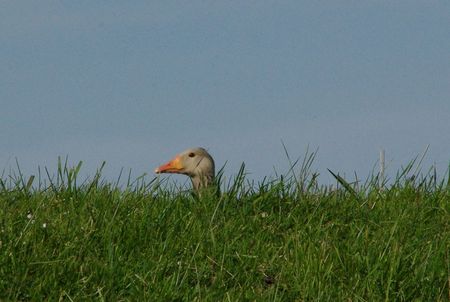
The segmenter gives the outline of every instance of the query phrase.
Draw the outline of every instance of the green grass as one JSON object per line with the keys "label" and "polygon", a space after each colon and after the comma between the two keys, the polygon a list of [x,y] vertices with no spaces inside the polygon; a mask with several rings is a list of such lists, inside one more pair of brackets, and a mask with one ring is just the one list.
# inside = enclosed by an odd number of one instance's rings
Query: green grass
{"label": "green grass", "polygon": [[91,179],[77,183],[81,164],[71,169],[60,163],[56,176],[27,178],[19,171],[14,175],[2,178],[0,182],[0,300],[40,301],[45,300],[81,301],[86,300],[115,301],[450,301],[450,185],[445,181],[438,181],[432,173],[420,178],[409,175],[412,167],[407,167],[390,185],[380,190],[376,176],[364,183],[349,183],[335,172],[337,187],[319,186],[316,181],[317,175],[305,173],[312,157],[303,162],[300,173],[257,184],[247,183],[243,168],[233,181],[223,184],[220,196],[206,190],[198,197],[170,186],[162,186],[158,179],[147,181],[141,178],[122,186],[102,180],[99,173]]}

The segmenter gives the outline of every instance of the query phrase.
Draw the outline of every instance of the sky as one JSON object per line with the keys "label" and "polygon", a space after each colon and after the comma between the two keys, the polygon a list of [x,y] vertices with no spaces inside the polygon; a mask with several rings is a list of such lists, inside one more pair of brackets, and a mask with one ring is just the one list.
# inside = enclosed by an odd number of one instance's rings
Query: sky
{"label": "sky", "polygon": [[[6,176],[16,169],[16,159],[25,175],[36,174],[40,166],[55,172],[58,156],[68,159],[70,166],[83,160],[83,174],[92,175],[105,160],[104,177],[114,180],[123,168],[137,177],[145,173],[152,179],[154,168],[188,147],[201,146],[209,150],[219,168],[225,164],[225,175],[231,178],[245,161],[248,179],[258,181],[290,170],[283,143],[292,160],[304,157],[307,151],[318,151],[312,168],[320,174],[320,182],[330,182],[329,169],[352,178],[355,173],[362,179],[377,169],[379,149],[385,149],[388,177],[394,177],[396,172],[429,147],[422,165],[425,170],[434,164],[441,175],[445,175],[450,162],[450,1],[383,1],[0,1],[0,170]],[[183,182],[184,178],[172,175],[172,181]]]}

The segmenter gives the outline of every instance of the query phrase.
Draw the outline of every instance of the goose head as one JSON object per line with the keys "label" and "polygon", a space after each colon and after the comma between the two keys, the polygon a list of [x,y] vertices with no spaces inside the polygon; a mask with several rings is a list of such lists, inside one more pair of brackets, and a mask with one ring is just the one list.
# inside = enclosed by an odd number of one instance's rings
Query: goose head
{"label": "goose head", "polygon": [[198,147],[188,149],[180,153],[168,162],[155,169],[155,173],[170,173],[183,174],[189,176],[193,184],[193,188],[197,191],[202,187],[206,187],[212,183],[214,179],[215,169],[214,161],[210,154],[205,149]]}

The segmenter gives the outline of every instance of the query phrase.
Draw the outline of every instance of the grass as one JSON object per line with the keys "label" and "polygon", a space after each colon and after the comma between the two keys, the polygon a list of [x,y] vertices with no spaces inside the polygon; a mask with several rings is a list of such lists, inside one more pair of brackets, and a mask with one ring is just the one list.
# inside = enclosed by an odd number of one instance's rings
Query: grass
{"label": "grass", "polygon": [[313,157],[307,156],[301,164],[300,172],[255,184],[247,182],[243,166],[233,181],[223,182],[221,195],[206,190],[198,197],[170,186],[162,185],[158,178],[147,182],[144,177],[121,185],[102,180],[101,167],[93,178],[78,183],[80,164],[72,168],[60,161],[55,177],[45,170],[45,177],[26,177],[18,170],[15,175],[3,176],[0,182],[0,300],[39,301],[43,300],[156,301],[450,301],[450,184],[444,180],[438,181],[433,172],[421,177],[412,174],[414,162],[406,167],[389,186],[380,189],[376,175],[363,183],[349,183],[335,171],[336,186],[318,186],[316,174],[308,173]]}

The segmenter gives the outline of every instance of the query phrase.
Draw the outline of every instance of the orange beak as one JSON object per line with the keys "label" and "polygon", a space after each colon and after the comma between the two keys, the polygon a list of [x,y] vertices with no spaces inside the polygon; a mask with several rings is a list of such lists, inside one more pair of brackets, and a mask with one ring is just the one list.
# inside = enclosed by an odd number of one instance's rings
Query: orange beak
{"label": "orange beak", "polygon": [[157,168],[156,168],[154,172],[158,174],[161,173],[181,173],[181,171],[183,168],[183,166],[179,157],[177,155],[176,157],[167,163]]}

